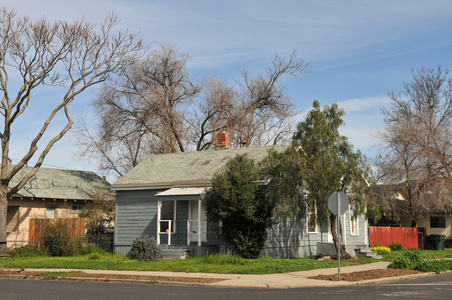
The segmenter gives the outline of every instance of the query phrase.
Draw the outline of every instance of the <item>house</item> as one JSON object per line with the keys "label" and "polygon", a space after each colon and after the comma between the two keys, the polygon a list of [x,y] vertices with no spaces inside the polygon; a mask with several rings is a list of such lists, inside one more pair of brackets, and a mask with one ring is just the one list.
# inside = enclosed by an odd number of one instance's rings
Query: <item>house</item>
{"label": "house", "polygon": [[[210,185],[210,181],[215,172],[224,166],[227,161],[237,155],[245,155],[259,162],[266,157],[269,147],[247,147],[235,149],[227,149],[153,155],[149,156],[127,174],[111,186],[116,193],[115,234],[114,239],[114,254],[122,256],[129,256],[133,241],[142,234],[155,237],[164,255],[169,255],[173,250],[175,258],[188,250],[195,255],[202,255],[219,251],[223,244],[219,237],[220,225],[208,219],[202,199],[203,193]],[[274,257],[300,257],[314,255],[320,252],[326,254],[334,249],[331,233],[328,224],[321,226],[306,220],[315,220],[315,215],[311,212],[306,219],[299,222],[276,223],[268,232],[268,238],[262,254]],[[363,215],[351,220],[349,211],[342,216],[343,243],[353,248],[353,245],[367,245],[367,223]],[[285,146],[271,146],[277,151],[285,150]]]}
{"label": "house", "polygon": [[[422,200],[426,202],[423,204],[418,204],[417,217],[415,225],[418,228],[425,228],[425,235],[436,234],[448,236],[452,236],[452,206],[449,199],[447,204],[438,205],[437,202],[438,197],[434,194],[428,191],[430,198]],[[382,197],[391,198],[393,202],[391,214],[390,215],[396,216],[395,220],[387,220],[388,225],[379,221],[376,225],[385,225],[405,227],[413,227],[413,219],[411,215],[411,209],[406,192],[402,186],[396,185],[387,185],[378,187],[379,190],[387,189],[386,193],[380,192]]]}
{"label": "house", "polygon": [[[91,196],[100,189],[104,189],[109,187],[109,183],[103,178],[92,172],[44,168],[40,168],[36,174],[28,181],[26,185],[15,194],[8,199],[7,216],[7,247],[11,248],[26,245],[29,240],[29,218],[49,218],[73,216],[79,213],[86,204],[92,201]],[[14,186],[32,168],[28,167],[24,167],[10,182],[10,186]]]}

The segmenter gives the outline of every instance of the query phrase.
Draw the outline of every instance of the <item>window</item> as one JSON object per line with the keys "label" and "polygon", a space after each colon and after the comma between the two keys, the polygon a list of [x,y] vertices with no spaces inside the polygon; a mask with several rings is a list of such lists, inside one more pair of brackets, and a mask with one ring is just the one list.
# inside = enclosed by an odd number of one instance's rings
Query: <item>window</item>
{"label": "window", "polygon": [[349,207],[350,225],[350,234],[353,235],[359,235],[358,224],[358,220],[357,216],[353,216],[353,205],[350,205]]}
{"label": "window", "polygon": [[52,208],[50,207],[46,209],[46,218],[55,218],[56,207],[55,209],[54,207]]}
{"label": "window", "polygon": [[80,212],[82,211],[84,206],[79,204],[76,204],[72,205],[72,211],[75,212]]}
{"label": "window", "polygon": [[307,225],[308,233],[313,233],[317,232],[316,213],[316,208],[315,206],[312,208],[308,208],[307,213]]}
{"label": "window", "polygon": [[446,228],[446,221],[445,216],[431,216],[430,219],[430,227],[433,228]]}
{"label": "window", "polygon": [[20,221],[19,216],[20,216],[19,211],[20,206],[8,206],[7,209],[7,232],[19,231],[18,230]]}

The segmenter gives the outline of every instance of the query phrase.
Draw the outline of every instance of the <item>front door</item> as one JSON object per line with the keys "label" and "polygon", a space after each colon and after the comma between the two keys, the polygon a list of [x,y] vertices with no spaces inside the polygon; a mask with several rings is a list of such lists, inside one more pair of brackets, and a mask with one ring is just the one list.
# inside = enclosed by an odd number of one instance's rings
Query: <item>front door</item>
{"label": "front door", "polygon": [[199,238],[199,233],[198,235],[199,229],[198,225],[199,217],[198,219],[199,213],[199,205],[201,202],[201,241],[207,241],[207,217],[205,212],[205,208],[201,201],[189,201],[189,234],[190,242],[198,242]]}

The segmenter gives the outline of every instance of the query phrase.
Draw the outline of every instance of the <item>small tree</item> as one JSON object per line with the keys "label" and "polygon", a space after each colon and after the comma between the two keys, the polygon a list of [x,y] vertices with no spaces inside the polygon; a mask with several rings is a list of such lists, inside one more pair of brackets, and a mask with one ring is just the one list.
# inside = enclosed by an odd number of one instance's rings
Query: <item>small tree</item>
{"label": "small tree", "polygon": [[289,218],[294,219],[305,217],[308,209],[315,214],[318,223],[326,223],[329,217],[334,244],[337,250],[338,244],[336,230],[336,216],[328,210],[328,198],[334,191],[344,191],[349,197],[356,214],[364,211],[364,192],[367,187],[366,179],[368,168],[366,163],[359,151],[355,152],[345,136],[340,135],[339,129],[344,123],[342,119],[344,112],[335,103],[331,107],[325,106],[322,110],[318,101],[314,101],[313,108],[308,114],[305,121],[299,123],[296,132],[293,137],[292,147],[281,153],[271,152],[265,163],[265,173],[272,178],[272,193],[279,198],[279,204],[276,210],[279,217],[283,219]]}
{"label": "small tree", "polygon": [[274,204],[266,194],[263,186],[258,185],[260,172],[258,166],[253,160],[242,155],[239,155],[228,161],[224,168],[216,173],[212,179],[212,184],[211,189],[207,190],[205,195],[206,207],[208,216],[222,222],[221,235],[225,241],[229,243],[237,254],[245,258],[254,258],[258,257],[267,237],[267,228],[271,225],[272,213]]}
{"label": "small tree", "polygon": [[115,205],[114,196],[107,190],[103,189],[97,191],[92,197],[92,202],[85,207],[79,216],[85,218],[87,234],[100,234],[104,232],[105,228],[111,225],[114,219],[114,211]]}

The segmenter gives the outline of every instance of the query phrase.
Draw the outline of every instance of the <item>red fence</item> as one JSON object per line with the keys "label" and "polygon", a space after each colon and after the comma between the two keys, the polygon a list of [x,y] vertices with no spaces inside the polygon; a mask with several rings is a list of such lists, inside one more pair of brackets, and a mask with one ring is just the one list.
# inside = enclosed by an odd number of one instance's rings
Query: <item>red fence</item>
{"label": "red fence", "polygon": [[401,244],[404,249],[419,248],[418,228],[398,227],[389,227],[369,226],[369,241],[371,248],[376,244],[380,246],[388,246],[392,243],[396,243]]}

